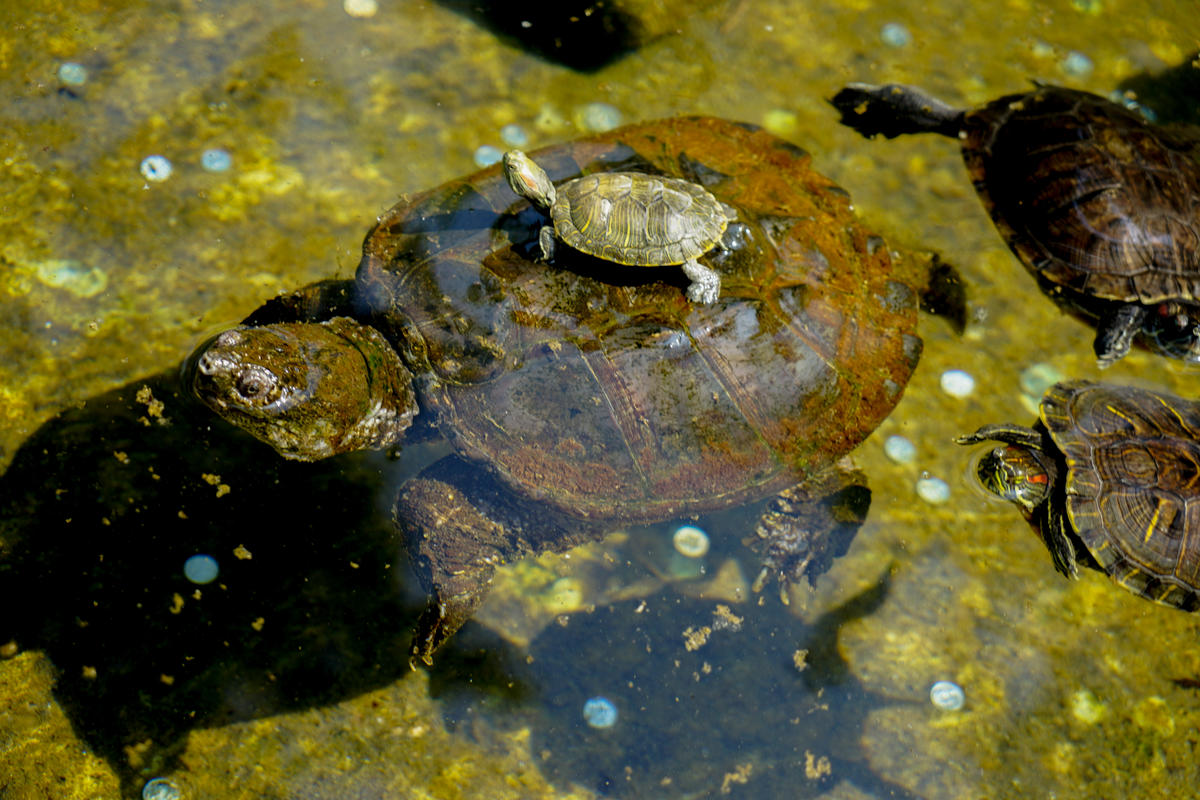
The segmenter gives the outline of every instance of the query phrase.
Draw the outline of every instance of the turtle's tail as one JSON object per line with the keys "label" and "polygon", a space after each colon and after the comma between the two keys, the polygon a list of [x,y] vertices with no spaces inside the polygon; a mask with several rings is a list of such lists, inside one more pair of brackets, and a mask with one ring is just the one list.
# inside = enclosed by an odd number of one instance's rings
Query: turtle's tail
{"label": "turtle's tail", "polygon": [[965,111],[950,106],[914,88],[898,84],[874,85],[853,82],[840,90],[830,101],[842,114],[841,122],[869,138],[877,134],[890,138],[905,134],[931,132],[957,139]]}

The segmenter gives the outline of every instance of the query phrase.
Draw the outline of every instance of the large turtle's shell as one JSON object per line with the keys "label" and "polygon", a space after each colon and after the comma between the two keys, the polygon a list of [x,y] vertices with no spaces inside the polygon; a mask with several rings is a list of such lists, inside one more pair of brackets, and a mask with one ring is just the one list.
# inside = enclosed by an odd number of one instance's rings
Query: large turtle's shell
{"label": "large turtle's shell", "polygon": [[1086,304],[1085,298],[1152,304],[1170,300],[1193,301],[1200,299],[1200,169],[1184,147],[1131,111],[1086,92],[1047,86],[1028,93],[1005,96],[964,115],[963,155],[974,183],[995,224],[1015,252],[1048,286],[1079,293],[1082,298],[1064,297],[1069,304]]}
{"label": "large turtle's shell", "polygon": [[748,229],[745,244],[714,266],[722,275],[720,301],[704,306],[687,301],[682,278],[617,265],[571,251],[549,265],[536,261],[544,213],[513,194],[497,166],[416,196],[385,213],[368,237],[357,277],[365,317],[392,339],[416,375],[422,408],[466,456],[491,465],[512,487],[573,514],[596,519],[649,520],[708,510],[770,494],[835,461],[867,436],[895,405],[919,355],[914,292],[896,277],[885,244],[856,221],[845,192],[809,168],[809,156],[793,145],[748,125],[693,117],[637,125],[531,153],[556,183],[587,172],[636,171],[697,181],[739,212]]}
{"label": "large turtle's shell", "polygon": [[1122,586],[1143,597],[1193,612],[1200,604],[1200,404],[1174,396],[1131,387],[1074,382],[1055,385],[1041,402],[1041,420],[1066,458],[1065,501],[1069,522],[1100,567]]}

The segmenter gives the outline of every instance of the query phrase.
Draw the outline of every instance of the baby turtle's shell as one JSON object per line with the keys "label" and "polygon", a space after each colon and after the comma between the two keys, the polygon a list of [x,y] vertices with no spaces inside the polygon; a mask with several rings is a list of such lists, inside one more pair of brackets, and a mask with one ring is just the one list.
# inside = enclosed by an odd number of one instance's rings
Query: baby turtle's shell
{"label": "baby turtle's shell", "polygon": [[692,181],[629,172],[590,174],[558,186],[557,200],[550,210],[556,233],[566,244],[585,253],[621,264],[639,266],[676,265],[705,254],[719,243],[729,221],[723,206],[711,193]]}

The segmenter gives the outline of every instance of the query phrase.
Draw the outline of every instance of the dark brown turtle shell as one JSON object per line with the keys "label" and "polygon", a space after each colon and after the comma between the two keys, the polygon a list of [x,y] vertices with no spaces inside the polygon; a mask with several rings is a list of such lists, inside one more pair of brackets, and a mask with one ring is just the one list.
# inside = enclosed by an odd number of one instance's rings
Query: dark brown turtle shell
{"label": "dark brown turtle shell", "polygon": [[1040,288],[1065,309],[1097,327],[1093,347],[1102,368],[1125,356],[1135,340],[1165,355],[1200,363],[1200,140],[1194,130],[1155,126],[1127,108],[1090,93],[1050,86],[1003,97],[975,110],[959,110],[909,86],[851,83],[830,100],[842,112],[842,122],[869,137],[931,132],[960,139],[966,165],[984,205],[1012,250],[1037,279]]}
{"label": "dark brown turtle shell", "polygon": [[1065,460],[1065,500],[1069,522],[1098,565],[1118,583],[1139,596],[1188,611],[1200,610],[1200,403],[1135,387],[1074,382],[1055,385],[1041,400],[1040,418]]}
{"label": "dark brown turtle shell", "polygon": [[1009,246],[1060,300],[1093,316],[1101,315],[1092,300],[1164,305],[1160,312],[1173,313],[1170,303],[1193,303],[1200,298],[1200,170],[1186,150],[1136,113],[1087,92],[1044,85],[1036,90],[1002,98],[966,113],[962,122],[962,155],[980,198]]}
{"label": "dark brown turtle shell", "polygon": [[915,292],[897,275],[885,244],[856,220],[845,191],[811,169],[804,151],[755,127],[709,118],[679,118],[632,126],[531,153],[556,184],[584,175],[620,171],[687,179],[739,211],[746,240],[712,265],[721,273],[723,296],[713,304],[690,303],[677,279],[567,251],[552,270],[536,261],[544,213],[514,195],[497,166],[418,195],[385,213],[368,237],[358,275],[361,316],[392,339],[413,369],[422,406],[463,455],[491,467],[510,487],[574,516],[595,520],[660,520],[766,497],[831,464],[862,441],[895,406],[919,356]]}
{"label": "dark brown turtle shell", "polygon": [[1030,92],[1005,96],[964,114],[961,133],[963,156],[975,186],[995,224],[1018,257],[1045,282],[1066,292],[1065,303],[1088,307],[1087,298],[1151,305],[1176,301],[1192,302],[1200,298],[1200,168],[1185,148],[1138,114],[1090,93],[1046,85]]}

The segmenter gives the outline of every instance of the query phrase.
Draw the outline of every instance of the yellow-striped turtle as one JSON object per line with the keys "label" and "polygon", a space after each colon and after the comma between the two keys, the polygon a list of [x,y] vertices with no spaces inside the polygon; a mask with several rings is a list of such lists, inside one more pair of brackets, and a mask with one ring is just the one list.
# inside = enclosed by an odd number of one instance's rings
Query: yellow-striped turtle
{"label": "yellow-striped turtle", "polygon": [[553,258],[556,236],[575,250],[627,266],[659,266],[680,265],[691,282],[687,292],[689,300],[699,303],[715,303],[720,291],[720,277],[715,270],[698,262],[698,258],[716,247],[736,247],[736,242],[722,243],[729,223],[738,219],[735,210],[717,200],[711,193],[693,181],[634,172],[602,172],[578,177],[555,186],[542,168],[520,150],[509,150],[503,157],[505,176],[513,191],[549,212],[554,225],[541,228],[539,239],[543,260]]}
{"label": "yellow-striped turtle", "polygon": [[989,425],[956,440],[962,445],[991,440],[1003,443],[980,460],[977,477],[988,490],[1016,504],[1039,532],[1061,574],[1076,578],[1078,564],[1106,572],[1114,581],[1139,596],[1188,611],[1200,609],[1200,403],[1135,387],[1075,381],[1054,385],[1041,400],[1039,420],[1030,428],[1011,424]]}
{"label": "yellow-striped turtle", "polygon": [[1046,85],[1025,93],[1004,96],[975,109],[957,109],[907,86],[850,84],[831,100],[843,115],[842,122],[866,136],[930,132],[958,138],[971,180],[999,232],[1048,296],[1065,309],[1097,327],[1093,347],[1102,368],[1125,356],[1135,339],[1163,355],[1200,362],[1200,166],[1194,157],[1199,144],[1192,134],[1153,125],[1134,111],[1087,92]]}

